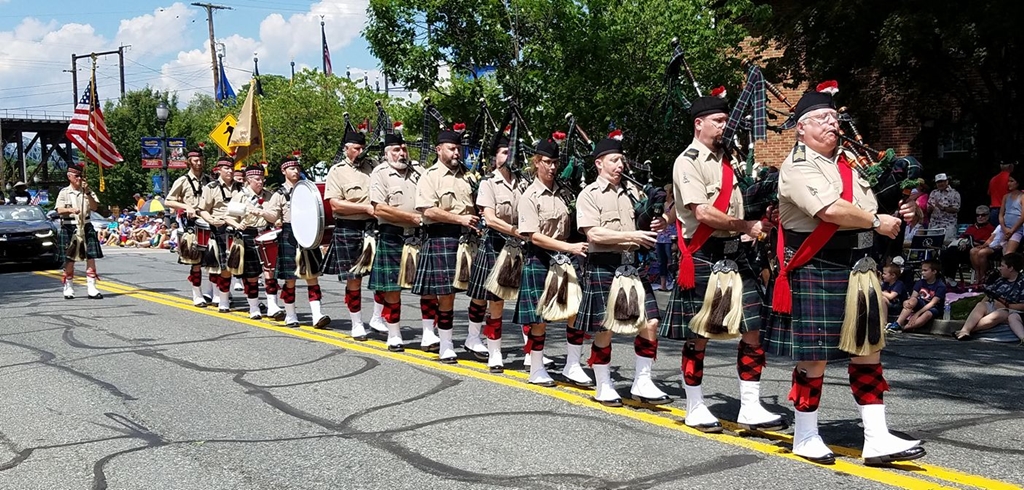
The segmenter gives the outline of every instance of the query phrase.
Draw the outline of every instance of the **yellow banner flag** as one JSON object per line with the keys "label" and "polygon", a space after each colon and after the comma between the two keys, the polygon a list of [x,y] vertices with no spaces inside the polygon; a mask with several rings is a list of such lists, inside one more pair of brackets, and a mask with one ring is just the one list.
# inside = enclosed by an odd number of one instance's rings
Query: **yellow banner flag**
{"label": "yellow banner flag", "polygon": [[238,118],[238,122],[234,129],[228,142],[228,146],[233,150],[236,162],[240,162],[258,151],[263,152],[263,137],[260,122],[258,103],[255,96],[255,82],[253,80]]}

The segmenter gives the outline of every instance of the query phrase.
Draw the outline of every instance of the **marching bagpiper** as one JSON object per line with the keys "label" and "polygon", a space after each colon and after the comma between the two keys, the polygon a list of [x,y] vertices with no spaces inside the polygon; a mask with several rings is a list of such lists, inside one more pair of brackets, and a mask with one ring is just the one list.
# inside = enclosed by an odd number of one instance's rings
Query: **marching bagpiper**
{"label": "marching bagpiper", "polygon": [[[795,108],[797,143],[780,168],[779,185],[780,228],[778,250],[779,271],[775,279],[772,300],[773,312],[763,340],[766,349],[774,354],[788,356],[797,361],[789,397],[796,409],[793,453],[820,464],[834,464],[834,456],[818,434],[818,409],[827,361],[849,359],[849,382],[863,423],[865,439],[862,454],[867,465],[916,459],[926,454],[919,441],[903,439],[888,433],[883,395],[890,388],[882,374],[880,351],[884,346],[885,305],[877,279],[876,264],[868,257],[876,234],[894,238],[900,232],[901,218],[877,213],[878,203],[869,183],[851,169],[856,157],[839,149],[837,112],[830,92],[805,93]],[[918,207],[911,198],[901,205],[899,213],[908,223],[918,220]]]}
{"label": "marching bagpiper", "polygon": [[86,260],[87,295],[91,299],[102,299],[103,296],[96,287],[97,273],[95,259],[104,257],[98,238],[97,233],[90,220],[90,214],[98,209],[99,199],[84,180],[84,165],[68,164],[67,175],[69,185],[60,190],[55,203],[55,209],[62,219],[59,234],[58,259],[63,265],[63,294],[65,299],[74,299],[73,283],[75,262]]}
{"label": "marching bagpiper", "polygon": [[202,194],[202,199],[198,211],[200,217],[210,225],[212,235],[201,264],[208,272],[210,282],[218,287],[218,311],[224,313],[230,312],[230,302],[229,293],[232,275],[228,267],[228,228],[227,215],[228,205],[234,192],[241,190],[241,185],[232,180],[232,172],[233,160],[227,156],[221,156],[213,166],[219,177],[207,185]]}
{"label": "marching bagpiper", "polygon": [[686,340],[682,352],[682,381],[687,403],[685,424],[706,432],[721,432],[722,426],[704,403],[702,388],[704,357],[708,339],[729,339],[739,337],[737,366],[740,388],[740,408],[737,422],[744,428],[760,430],[776,430],[784,427],[782,416],[766,411],[760,403],[760,377],[766,361],[760,338],[762,298],[756,272],[761,269],[753,261],[749,246],[741,242],[741,233],[757,239],[762,233],[761,220],[745,220],[744,198],[722,139],[729,112],[728,104],[723,97],[711,96],[694,99],[690,111],[694,127],[694,139],[675,161],[673,172],[676,213],[681,224],[679,246],[681,254],[680,277],[670,299],[669,315],[661,331],[667,338]]}
{"label": "marching bagpiper", "polygon": [[[504,300],[487,289],[488,279],[496,265],[496,259],[505,247],[508,240],[522,240],[516,229],[517,217],[516,208],[521,192],[519,177],[510,170],[507,160],[509,153],[509,139],[499,132],[491,148],[494,158],[494,171],[491,177],[481,181],[477,191],[476,204],[482,214],[486,228],[482,234],[481,243],[472,262],[472,269],[466,294],[471,300],[468,309],[469,326],[464,348],[480,360],[487,360],[490,366],[494,353],[481,340],[481,331],[486,317],[486,328],[484,332],[490,346],[492,340],[500,340]],[[516,268],[514,276],[519,277],[520,271]],[[500,347],[497,353],[500,359]]]}
{"label": "marching bagpiper", "polygon": [[[312,324],[314,328],[324,328],[331,322],[330,317],[322,314],[321,306],[322,294],[318,283],[319,267],[311,267],[307,264],[322,264],[322,255],[319,247],[300,251],[293,234],[291,210],[291,197],[295,187],[301,177],[301,165],[297,157],[290,155],[284,158],[280,166],[285,182],[271,196],[266,208],[273,222],[282,221],[281,230],[278,236],[278,252],[274,279],[284,281],[284,285],[280,292],[280,298],[284,305],[286,327],[299,327],[299,322],[295,307],[296,294],[295,289],[296,280],[302,278],[306,281],[308,299],[312,316]],[[297,253],[310,254],[305,260],[307,270],[303,270],[301,276],[297,266]]]}
{"label": "marching bagpiper", "polygon": [[369,176],[374,166],[366,159],[357,159],[366,143],[365,135],[360,132],[347,131],[344,136],[344,156],[341,162],[332,166],[327,174],[324,198],[330,200],[330,206],[335,218],[335,229],[323,273],[337,276],[345,285],[345,302],[351,318],[351,335],[355,340],[364,341],[367,337],[361,314],[361,295],[362,279],[367,273],[360,269],[362,265],[368,268],[372,265],[372,248],[368,249],[368,230],[375,220],[373,207],[369,200]]}
{"label": "marching bagpiper", "polygon": [[195,236],[196,219],[201,202],[203,189],[208,182],[203,170],[204,165],[201,151],[194,149],[187,152],[187,161],[189,168],[186,174],[176,179],[170,188],[166,198],[165,203],[168,208],[177,210],[184,214],[182,222],[185,235],[191,234],[190,238],[179,240],[179,263],[189,265],[190,269],[188,280],[192,288],[193,304],[198,307],[206,307],[208,303],[212,301],[212,283],[207,282],[208,289],[204,292],[201,270],[201,255],[191,238]]}
{"label": "marching bagpiper", "polygon": [[[407,147],[401,132],[384,134],[384,164],[377,166],[370,175],[370,201],[378,221],[378,231],[377,248],[369,280],[369,289],[382,298],[382,315],[388,332],[387,343],[388,349],[393,352],[400,352],[404,350],[400,328],[401,298],[400,273],[402,269],[403,250],[406,240],[423,222],[423,217],[415,210],[416,184],[420,177],[421,169],[412,167],[408,159]],[[436,336],[430,344],[437,344]]]}
{"label": "marching bagpiper", "polygon": [[[231,212],[225,219],[235,229],[235,238],[230,250],[228,264],[234,275],[241,277],[249,308],[250,319],[258,319],[262,318],[258,297],[259,293],[258,282],[260,276],[264,274],[263,266],[260,261],[255,240],[259,233],[266,230],[277,218],[276,214],[264,209],[264,204],[268,202],[273,195],[264,187],[264,168],[259,165],[249,165],[245,171],[246,186],[234,192],[230,203],[240,205],[241,216],[231,216]],[[276,302],[279,287],[275,279],[265,279],[265,289],[267,297],[267,316],[276,320],[284,320],[285,313]]]}
{"label": "marching bagpiper", "polygon": [[[579,304],[580,287],[569,255],[585,257],[589,244],[568,242],[571,231],[572,219],[566,202],[560,197],[562,190],[555,179],[560,147],[550,139],[538,143],[532,164],[536,170],[535,180],[524,192],[517,206],[519,233],[529,240],[525,253],[518,298],[512,322],[529,328],[530,383],[551,386],[555,385],[544,367],[543,358],[547,322],[542,313],[551,308],[563,310],[557,316],[566,320],[567,356],[562,375],[572,383],[580,387],[593,387],[594,383],[580,365],[585,333],[574,324]],[[488,364],[494,371],[501,368],[500,329],[497,340],[487,340],[491,355]]]}
{"label": "marching bagpiper", "polygon": [[[577,199],[577,228],[588,237],[588,254],[583,283],[583,297],[577,320],[579,328],[595,333],[589,364],[594,368],[596,387],[594,399],[607,406],[623,406],[610,376],[611,342],[613,330],[637,333],[634,342],[636,368],[631,393],[633,398],[645,403],[656,404],[670,403],[671,399],[655,386],[651,378],[651,371],[657,352],[657,333],[660,314],[649,280],[639,275],[632,265],[638,248],[653,248],[656,242],[656,231],[636,229],[633,201],[643,198],[641,190],[631,183],[622,179],[625,165],[620,132],[616,131],[595,145],[593,155],[598,172],[597,180],[586,186]],[[657,218],[651,229],[664,227],[664,219]]]}
{"label": "marching bagpiper", "polygon": [[460,243],[463,236],[476,230],[480,219],[474,212],[473,192],[467,171],[460,158],[462,136],[460,132],[446,130],[439,133],[436,148],[437,162],[424,173],[417,183],[416,209],[422,212],[426,238],[419,255],[413,292],[428,301],[437,299],[436,324],[440,338],[439,361],[448,364],[454,364],[458,361],[452,338],[457,273],[457,269],[468,271],[464,262],[467,254],[466,243]]}

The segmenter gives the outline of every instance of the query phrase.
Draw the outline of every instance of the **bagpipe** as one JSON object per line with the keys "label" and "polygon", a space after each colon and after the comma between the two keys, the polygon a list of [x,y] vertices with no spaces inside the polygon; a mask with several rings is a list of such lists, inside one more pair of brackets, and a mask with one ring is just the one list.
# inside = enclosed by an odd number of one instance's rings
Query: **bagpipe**
{"label": "bagpipe", "polygon": [[878,151],[865,144],[853,118],[844,106],[838,110],[840,124],[844,123],[854,137],[849,137],[841,128],[837,135],[844,148],[850,150],[857,156],[853,167],[861,177],[869,182],[876,198],[879,212],[890,214],[897,212],[902,202],[911,194],[923,172],[922,164],[913,156],[897,157],[895,151],[890,148],[883,151]]}

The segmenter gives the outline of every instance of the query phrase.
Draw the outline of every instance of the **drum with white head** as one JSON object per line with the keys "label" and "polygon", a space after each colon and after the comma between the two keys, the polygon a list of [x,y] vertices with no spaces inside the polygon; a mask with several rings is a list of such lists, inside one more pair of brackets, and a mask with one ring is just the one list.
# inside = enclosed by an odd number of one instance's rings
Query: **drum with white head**
{"label": "drum with white head", "polygon": [[324,183],[315,183],[305,180],[296,183],[290,200],[292,232],[296,242],[302,249],[310,249],[329,243],[333,234],[334,220],[330,207],[329,201],[323,198]]}

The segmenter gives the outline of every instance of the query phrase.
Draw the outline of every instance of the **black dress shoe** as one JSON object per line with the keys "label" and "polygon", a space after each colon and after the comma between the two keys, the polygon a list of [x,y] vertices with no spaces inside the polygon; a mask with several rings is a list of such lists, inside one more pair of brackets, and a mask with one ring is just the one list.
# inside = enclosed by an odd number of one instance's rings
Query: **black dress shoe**
{"label": "black dress shoe", "polygon": [[645,404],[654,405],[660,405],[672,403],[672,399],[667,395],[662,396],[657,398],[648,398],[637,395],[631,395],[632,399],[640,402]]}
{"label": "black dress shoe", "polygon": [[530,385],[549,388],[558,386],[557,385],[557,383],[552,380],[551,381],[541,382],[530,382],[528,381]]}
{"label": "black dress shoe", "polygon": [[780,418],[774,421],[757,424],[744,424],[738,423],[739,427],[746,430],[757,431],[773,431],[782,430],[789,427],[784,418]]}
{"label": "black dress shoe", "polygon": [[367,337],[364,335],[362,336],[353,336],[352,338],[353,340],[362,342],[367,341]]}
{"label": "black dress shoe", "polygon": [[835,458],[833,453],[827,453],[826,455],[819,457],[811,457],[809,456],[797,455],[809,461],[817,464],[826,465],[831,465],[835,464]]}
{"label": "black dress shoe", "polygon": [[924,448],[920,446],[917,446],[910,449],[897,453],[864,459],[864,464],[868,466],[884,465],[895,462],[914,460],[923,457],[926,453]]}
{"label": "black dress shoe", "polygon": [[467,346],[463,345],[464,350],[472,355],[479,361],[485,361],[489,360],[489,353],[485,352],[478,352],[471,349]]}
{"label": "black dress shoe", "polygon": [[213,298],[211,296],[204,294],[202,295],[206,304],[210,304],[213,302]]}
{"label": "black dress shoe", "polygon": [[452,365],[457,364],[459,358],[455,357],[450,357],[448,358],[440,358],[439,361],[444,364]]}
{"label": "black dress shoe", "polygon": [[97,295],[88,295],[88,298],[96,300],[103,299],[103,295],[100,293],[95,294]]}
{"label": "black dress shoe", "polygon": [[227,308],[219,307],[218,312],[220,313],[224,313],[226,314],[231,312],[230,308]]}
{"label": "black dress shoe", "polygon": [[72,295],[64,295],[64,299],[69,300],[74,299],[74,296]]}
{"label": "black dress shoe", "polygon": [[278,312],[274,315],[271,318],[276,321],[282,321],[284,320],[286,316],[286,312],[282,310]]}
{"label": "black dress shoe", "polygon": [[331,318],[325,315],[321,317],[319,321],[316,322],[313,326],[313,328],[320,329],[325,329],[331,322]]}
{"label": "black dress shoe", "polygon": [[421,348],[424,352],[435,353],[439,352],[439,343],[434,343],[436,344],[432,344],[425,346],[421,346]]}
{"label": "black dress shoe", "polygon": [[623,405],[621,398],[617,398],[612,400],[602,400],[592,399],[595,401],[605,406],[610,407],[615,407],[615,408],[624,406]]}
{"label": "black dress shoe", "polygon": [[194,306],[197,308],[204,308],[208,306],[208,303],[204,301],[205,302],[198,303],[194,303]]}
{"label": "black dress shoe", "polygon": [[393,352],[404,352],[404,346],[400,344],[398,345],[388,345],[388,351]]}
{"label": "black dress shoe", "polygon": [[301,325],[297,322],[292,322],[290,323],[286,323],[285,326],[291,328],[297,328]]}
{"label": "black dress shoe", "polygon": [[717,422],[707,424],[693,425],[689,425],[687,426],[705,433],[720,433],[724,430],[720,422],[716,421]]}
{"label": "black dress shoe", "polygon": [[563,376],[565,383],[573,386],[577,388],[586,389],[594,389],[595,385],[594,382],[579,382]]}
{"label": "black dress shoe", "polygon": [[489,372],[492,373],[496,374],[500,374],[504,372],[504,367],[502,366],[489,366]]}

